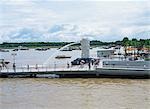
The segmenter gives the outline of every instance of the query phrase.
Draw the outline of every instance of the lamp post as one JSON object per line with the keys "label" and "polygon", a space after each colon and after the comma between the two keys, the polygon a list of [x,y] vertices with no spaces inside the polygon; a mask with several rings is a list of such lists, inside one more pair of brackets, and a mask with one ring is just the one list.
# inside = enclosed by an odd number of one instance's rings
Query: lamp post
{"label": "lamp post", "polygon": [[18,54],[15,53],[10,54],[13,56],[13,62],[15,65],[15,56]]}

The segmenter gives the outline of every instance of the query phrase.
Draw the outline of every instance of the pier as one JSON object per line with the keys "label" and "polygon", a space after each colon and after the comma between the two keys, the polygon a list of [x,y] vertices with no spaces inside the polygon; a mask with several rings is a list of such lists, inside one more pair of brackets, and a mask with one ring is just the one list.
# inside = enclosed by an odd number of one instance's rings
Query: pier
{"label": "pier", "polygon": [[87,65],[83,65],[85,66],[75,66],[68,68],[51,68],[43,67],[39,68],[33,67],[29,69],[22,68],[14,70],[15,69],[5,69],[1,70],[0,75],[0,77],[34,77],[57,77],[61,78],[72,77],[72,78],[79,77],[83,78],[88,77],[100,78],[103,77],[108,77],[131,78],[150,78],[150,69],[146,68],[132,68],[110,67],[104,67],[96,66],[98,67],[92,66],[89,70],[89,66]]}

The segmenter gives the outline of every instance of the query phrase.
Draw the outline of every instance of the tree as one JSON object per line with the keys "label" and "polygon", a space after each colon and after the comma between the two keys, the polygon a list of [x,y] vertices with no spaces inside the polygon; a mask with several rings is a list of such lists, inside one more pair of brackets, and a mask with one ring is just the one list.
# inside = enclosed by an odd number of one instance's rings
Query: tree
{"label": "tree", "polygon": [[138,42],[139,41],[135,38],[133,38],[132,41],[132,46],[136,47]]}
{"label": "tree", "polygon": [[128,37],[124,37],[122,41],[122,45],[124,46],[125,50],[125,59],[127,55],[127,46],[129,46],[129,41]]}
{"label": "tree", "polygon": [[129,40],[128,37],[124,37],[122,41],[123,45],[125,46]]}
{"label": "tree", "polygon": [[143,47],[142,43],[139,41],[138,41],[136,46],[137,48],[137,53],[139,56],[139,51],[141,51]]}
{"label": "tree", "polygon": [[136,58],[135,55],[135,48],[137,48],[138,42],[139,41],[135,38],[133,38],[132,41],[132,46],[134,46],[134,60]]}

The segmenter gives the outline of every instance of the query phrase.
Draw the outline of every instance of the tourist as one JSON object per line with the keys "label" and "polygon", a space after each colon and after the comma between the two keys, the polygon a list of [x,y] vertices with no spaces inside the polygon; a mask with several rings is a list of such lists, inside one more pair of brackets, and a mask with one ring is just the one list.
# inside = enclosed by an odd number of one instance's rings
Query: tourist
{"label": "tourist", "polygon": [[16,66],[14,62],[13,64],[13,69],[15,73],[16,71]]}
{"label": "tourist", "polygon": [[91,63],[93,66],[94,64],[94,60],[92,58]]}
{"label": "tourist", "polygon": [[91,63],[90,62],[88,63],[89,69],[90,71],[91,68]]}
{"label": "tourist", "polygon": [[0,65],[0,73],[2,69],[2,65]]}
{"label": "tourist", "polygon": [[36,64],[35,67],[35,69],[38,69],[38,64]]}
{"label": "tourist", "polygon": [[29,72],[29,65],[27,65],[27,69]]}
{"label": "tourist", "polygon": [[68,62],[67,63],[67,68],[71,67],[70,66]]}

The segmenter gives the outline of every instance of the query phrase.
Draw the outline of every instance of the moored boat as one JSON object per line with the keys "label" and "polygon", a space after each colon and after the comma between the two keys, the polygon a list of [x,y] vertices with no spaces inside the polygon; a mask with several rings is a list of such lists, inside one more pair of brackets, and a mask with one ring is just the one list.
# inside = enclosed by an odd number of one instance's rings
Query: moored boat
{"label": "moored boat", "polygon": [[0,52],[9,52],[9,50],[1,49],[0,48]]}
{"label": "moored boat", "polygon": [[71,58],[71,56],[59,55],[54,58],[58,59],[69,58]]}

